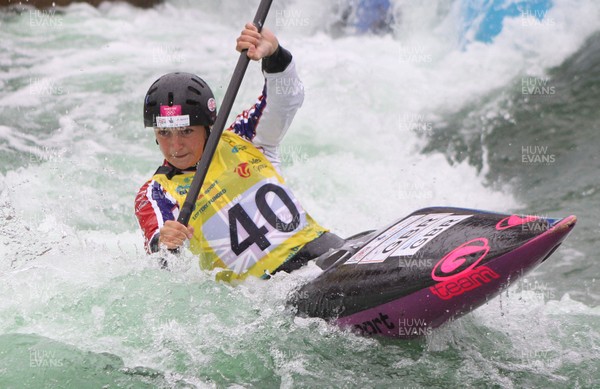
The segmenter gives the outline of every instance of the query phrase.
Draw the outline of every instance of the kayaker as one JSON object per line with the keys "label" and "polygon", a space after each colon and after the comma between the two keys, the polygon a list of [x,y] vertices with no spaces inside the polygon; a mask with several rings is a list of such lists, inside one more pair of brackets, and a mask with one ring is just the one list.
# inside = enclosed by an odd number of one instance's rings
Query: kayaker
{"label": "kayaker", "polygon": [[275,35],[266,27],[259,33],[253,23],[247,23],[237,40],[236,51],[247,49],[248,58],[261,61],[265,82],[261,96],[251,108],[239,114],[229,128],[224,131],[187,227],[176,220],[203,152],[204,146],[216,117],[217,107],[212,91],[206,83],[196,75],[181,72],[165,74],[151,85],[144,99],[144,125],[154,129],[157,143],[165,159],[152,178],[141,187],[135,199],[135,212],[144,235],[147,252],[180,248],[188,239],[190,251],[199,256],[201,267],[205,269],[223,268],[216,279],[229,281],[253,276],[267,278],[277,271],[293,271],[330,248],[342,245],[342,239],[324,229],[309,216],[281,176],[279,146],[304,98],[304,91],[291,53],[280,45]]}

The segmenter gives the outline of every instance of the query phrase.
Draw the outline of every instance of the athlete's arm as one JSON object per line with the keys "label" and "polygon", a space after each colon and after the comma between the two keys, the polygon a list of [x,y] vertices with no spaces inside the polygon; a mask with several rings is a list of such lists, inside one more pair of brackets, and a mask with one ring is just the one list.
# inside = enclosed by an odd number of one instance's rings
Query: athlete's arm
{"label": "athlete's arm", "polygon": [[260,35],[252,24],[248,24],[238,39],[236,49],[241,50],[247,48],[249,58],[257,60],[262,58],[262,68],[265,79],[265,85],[262,94],[252,108],[237,116],[235,121],[229,129],[252,142],[263,149],[264,154],[274,163],[278,163],[278,155],[277,148],[283,138],[304,98],[304,91],[303,86],[297,74],[291,53],[280,45],[272,32],[264,27]]}

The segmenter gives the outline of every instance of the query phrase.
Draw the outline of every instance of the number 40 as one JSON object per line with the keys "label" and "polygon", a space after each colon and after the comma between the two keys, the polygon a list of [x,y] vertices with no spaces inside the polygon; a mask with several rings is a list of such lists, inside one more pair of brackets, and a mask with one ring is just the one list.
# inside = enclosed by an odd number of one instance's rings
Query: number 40
{"label": "number 40", "polygon": [[[282,232],[288,232],[296,230],[300,222],[299,213],[297,208],[288,194],[283,188],[274,184],[267,184],[258,189],[255,196],[255,202],[260,213],[272,227]],[[257,226],[242,206],[238,203],[231,208],[228,213],[231,247],[232,251],[238,256],[253,244],[255,244],[262,250],[267,249],[271,244],[267,237],[269,230],[266,226]],[[291,223],[286,223],[279,218],[267,202],[266,197],[268,193],[272,193],[278,197],[287,208],[292,217]],[[238,227],[238,222],[248,235],[243,241],[239,242]]]}

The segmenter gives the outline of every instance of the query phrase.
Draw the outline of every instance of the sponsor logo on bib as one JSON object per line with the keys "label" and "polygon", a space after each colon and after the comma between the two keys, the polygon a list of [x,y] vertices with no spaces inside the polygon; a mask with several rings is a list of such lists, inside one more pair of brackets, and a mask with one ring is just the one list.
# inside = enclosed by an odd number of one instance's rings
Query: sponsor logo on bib
{"label": "sponsor logo on bib", "polygon": [[251,174],[249,166],[250,165],[246,162],[241,162],[234,170],[240,177],[244,178],[248,178]]}

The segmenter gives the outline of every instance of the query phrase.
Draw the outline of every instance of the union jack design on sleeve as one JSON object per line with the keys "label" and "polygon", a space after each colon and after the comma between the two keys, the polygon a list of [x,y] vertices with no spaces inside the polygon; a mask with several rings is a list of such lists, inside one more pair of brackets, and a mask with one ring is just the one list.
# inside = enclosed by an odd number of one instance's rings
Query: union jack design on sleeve
{"label": "union jack design on sleeve", "polygon": [[267,103],[267,97],[266,84],[262,92],[257,101],[250,109],[244,111],[236,116],[234,123],[230,126],[228,130],[232,131],[241,137],[249,141],[252,141],[256,134],[256,129]]}
{"label": "union jack design on sleeve", "polygon": [[158,232],[167,220],[175,220],[179,213],[179,206],[169,193],[164,190],[160,184],[153,180],[150,180],[140,188],[135,200],[135,213],[145,238],[145,245],[147,252],[151,251],[149,246],[152,239]]}

